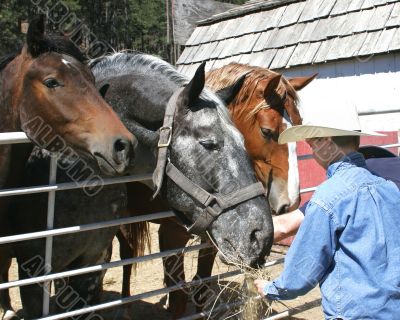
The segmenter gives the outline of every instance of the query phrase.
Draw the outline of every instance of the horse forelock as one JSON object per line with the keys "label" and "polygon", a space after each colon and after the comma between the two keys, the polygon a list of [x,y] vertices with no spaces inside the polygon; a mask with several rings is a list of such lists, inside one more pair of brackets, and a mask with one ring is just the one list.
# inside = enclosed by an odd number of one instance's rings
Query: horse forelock
{"label": "horse forelock", "polygon": [[[186,85],[190,80],[189,78],[179,73],[172,65],[157,57],[143,53],[135,52],[131,53],[123,52],[119,52],[93,60],[89,64],[93,70],[96,70],[96,74],[100,75],[100,77],[105,78],[109,76],[114,76],[117,71],[119,75],[128,75],[132,73],[138,74],[153,75],[162,81],[165,80],[173,82],[179,87]],[[243,137],[234,125],[231,119],[230,114],[223,101],[211,90],[205,88],[201,93],[200,98],[206,101],[210,101],[215,108],[219,117],[237,142],[243,145]],[[164,79],[160,79],[161,75]]]}

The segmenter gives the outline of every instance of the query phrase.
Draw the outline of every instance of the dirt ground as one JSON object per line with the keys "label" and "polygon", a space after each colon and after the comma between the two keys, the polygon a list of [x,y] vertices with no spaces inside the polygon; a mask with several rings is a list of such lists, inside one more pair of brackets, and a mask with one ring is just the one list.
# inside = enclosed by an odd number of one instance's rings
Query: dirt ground
{"label": "dirt ground", "polygon": [[[275,313],[283,311],[288,308],[292,309],[291,316],[285,319],[298,319],[311,320],[324,319],[320,305],[320,296],[319,289],[316,288],[304,297],[282,303],[274,302],[272,306]],[[161,259],[151,261],[139,264],[137,271],[137,275],[131,277],[131,294],[139,294],[144,292],[163,288],[163,271]],[[171,315],[165,310],[164,306],[166,299],[166,295],[161,295],[137,301],[129,305],[130,315],[133,320],[140,319],[164,320],[171,319]],[[122,267],[107,270],[104,282],[104,292],[102,295],[102,302],[110,301],[119,299],[122,282]],[[218,292],[225,288],[220,296],[218,294],[218,300],[216,304],[233,299],[237,296],[238,291],[240,296],[241,288],[243,284],[243,275],[233,277],[221,280],[217,283],[213,284],[212,288]],[[185,270],[187,279],[191,279],[195,273],[197,253],[190,253],[185,256]],[[109,320],[122,319],[121,310],[114,308],[97,313],[105,320]],[[158,225],[151,223],[152,245],[151,252],[155,253],[159,251],[158,246],[157,235]],[[218,274],[236,269],[225,265],[217,259],[213,270],[213,274]],[[12,305],[21,313],[21,305],[18,289],[11,289]],[[235,312],[240,312],[241,308],[229,314],[218,315],[214,313],[209,319],[231,319],[241,319],[240,315],[234,315]],[[115,239],[113,246],[113,254],[112,261],[119,260],[119,254],[118,243]],[[282,264],[270,268],[272,278],[276,277],[282,271]],[[15,263],[13,263],[11,274],[11,280],[17,280],[17,273]],[[194,305],[189,304],[187,315],[193,314],[195,310]],[[278,254],[272,254],[269,260],[274,260],[282,256]]]}

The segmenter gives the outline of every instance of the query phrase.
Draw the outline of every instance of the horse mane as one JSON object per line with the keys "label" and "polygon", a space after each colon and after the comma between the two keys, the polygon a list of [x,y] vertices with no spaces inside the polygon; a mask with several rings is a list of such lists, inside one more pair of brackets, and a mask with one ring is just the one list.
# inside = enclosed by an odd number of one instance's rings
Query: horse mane
{"label": "horse mane", "polygon": [[[179,87],[186,85],[190,79],[180,73],[169,63],[157,57],[139,52],[134,51],[132,52],[120,52],[94,59],[89,62],[89,65],[92,70],[96,69],[96,73],[106,78],[113,76],[117,73],[120,75],[128,75],[132,73],[138,74],[152,75],[159,78],[161,76],[165,78],[165,80],[173,82]],[[220,98],[212,91],[206,88],[202,92],[200,96],[204,100],[213,102],[221,119],[236,133],[239,133],[232,121],[228,110]]]}
{"label": "horse mane", "polygon": [[[241,90],[239,92],[235,98],[233,108],[237,106],[246,106],[251,98],[257,86],[258,82],[267,78],[277,75],[277,73],[271,70],[265,68],[236,63],[231,63],[223,67],[210,71],[207,76],[207,84],[214,88],[213,89],[218,90],[231,85],[237,81],[241,76],[246,75],[246,79]],[[282,77],[280,83],[285,89],[287,94],[292,97],[297,105],[299,98],[296,91],[286,78]],[[265,102],[261,103],[248,113],[248,118],[253,118],[261,109],[270,108]],[[245,107],[240,110],[233,110],[239,112],[245,112]]]}
{"label": "horse mane", "polygon": [[[49,52],[54,52],[71,56],[80,62],[85,63],[88,59],[80,50],[71,40],[64,36],[56,35],[48,35],[45,39],[43,45],[46,51],[41,54]],[[12,62],[22,51],[22,45],[17,50],[17,51],[0,58],[0,72],[6,68],[8,64]]]}

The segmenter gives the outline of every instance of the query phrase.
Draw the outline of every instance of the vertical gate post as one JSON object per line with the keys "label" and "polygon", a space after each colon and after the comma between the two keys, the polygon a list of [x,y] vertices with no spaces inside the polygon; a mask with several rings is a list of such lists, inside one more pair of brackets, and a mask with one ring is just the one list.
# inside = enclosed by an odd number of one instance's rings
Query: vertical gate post
{"label": "vertical gate post", "polygon": [[[48,194],[47,222],[47,230],[53,229],[54,225],[55,194],[55,191],[49,191]],[[51,271],[52,254],[53,240],[53,236],[46,237],[45,256],[45,274],[49,274]],[[43,316],[47,316],[49,313],[50,304],[51,286],[51,280],[43,283]],[[50,162],[49,185],[56,184],[57,166],[58,154],[53,154],[52,152]]]}

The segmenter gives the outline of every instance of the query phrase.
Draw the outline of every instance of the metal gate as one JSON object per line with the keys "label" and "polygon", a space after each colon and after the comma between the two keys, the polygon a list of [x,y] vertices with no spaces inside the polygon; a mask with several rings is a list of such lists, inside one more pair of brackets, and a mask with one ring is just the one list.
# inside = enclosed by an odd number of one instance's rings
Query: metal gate
{"label": "metal gate", "polygon": [[[53,229],[55,200],[55,193],[58,191],[76,189],[91,186],[84,182],[72,182],[56,184],[57,162],[57,155],[51,158],[49,185],[4,190],[0,190],[0,197],[4,197],[48,192],[47,230],[25,234],[9,236],[0,238],[0,245],[10,243],[41,238],[46,238],[46,248],[45,255],[46,275],[0,284],[0,290],[41,283],[45,289],[49,288],[51,281],[62,278],[100,271],[135,263],[139,263],[147,261],[166,257],[181,253],[187,253],[210,247],[208,244],[200,244],[172,250],[155,253],[135,258],[116,261],[68,271],[50,274],[52,255],[52,249],[53,237],[121,225],[160,219],[174,216],[172,211],[162,212],[135,217],[125,218],[58,229]],[[43,309],[43,315],[42,320],[56,320],[98,311],[119,306],[143,299],[164,294],[181,289],[212,281],[231,277],[240,274],[241,270],[235,270],[194,281],[188,282],[135,295],[125,298],[55,315],[49,317],[50,295],[50,290],[44,290]],[[31,143],[25,134],[20,132],[0,133],[0,145],[23,143]],[[104,185],[151,180],[152,173],[139,175],[104,179]],[[270,317],[264,320],[280,319],[286,317],[290,314],[290,310],[288,310]],[[208,314],[205,312],[181,318],[183,320],[200,319]],[[282,263],[284,258],[266,262],[265,268]],[[237,307],[241,302],[219,306],[221,308]],[[301,189],[301,193],[313,192],[316,188]],[[400,144],[392,144],[383,147],[400,147]]]}

